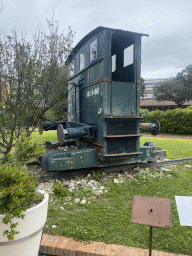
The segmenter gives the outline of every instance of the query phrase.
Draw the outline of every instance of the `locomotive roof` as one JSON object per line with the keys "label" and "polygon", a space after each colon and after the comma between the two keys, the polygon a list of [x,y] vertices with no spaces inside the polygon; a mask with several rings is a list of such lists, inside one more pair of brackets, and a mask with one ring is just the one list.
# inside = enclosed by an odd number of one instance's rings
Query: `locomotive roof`
{"label": "locomotive roof", "polygon": [[149,35],[147,34],[139,33],[128,31],[117,29],[113,29],[105,27],[100,26],[98,27],[93,30],[80,40],[78,44],[76,45],[71,53],[68,57],[66,61],[66,65],[67,63],[70,58],[71,54],[72,54],[79,48],[87,41],[91,38],[96,34],[104,30],[111,30],[111,32],[115,32],[119,34],[120,35],[126,35],[130,34],[135,35],[146,36],[148,37]]}

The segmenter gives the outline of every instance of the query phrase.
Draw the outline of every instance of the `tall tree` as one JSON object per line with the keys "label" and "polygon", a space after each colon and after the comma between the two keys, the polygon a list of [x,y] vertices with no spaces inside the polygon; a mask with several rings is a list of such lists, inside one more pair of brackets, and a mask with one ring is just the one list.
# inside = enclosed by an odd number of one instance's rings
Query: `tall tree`
{"label": "tall tree", "polygon": [[175,103],[178,107],[182,107],[184,103],[191,100],[192,98],[192,65],[189,65],[181,72],[177,74],[176,78],[171,78],[163,81],[154,87],[154,94],[155,98],[159,101],[165,101],[163,100],[171,101],[175,102]]}
{"label": "tall tree", "polygon": [[[70,27],[66,36],[63,32],[59,35],[58,28],[58,22],[53,22],[53,18],[52,21],[48,21],[49,31],[49,36],[42,32],[40,32],[35,34],[33,44],[27,43],[25,39],[19,39],[17,33],[15,32],[10,36],[0,38],[0,120],[0,153],[5,154],[9,153],[15,144],[15,139],[19,138],[19,132],[21,128],[26,126],[29,123],[32,129],[28,132],[28,136],[35,129],[38,124],[38,116],[44,107],[48,105],[57,98],[59,93],[61,94],[67,91],[67,73],[64,64],[67,57],[71,51],[74,34]],[[66,106],[66,101],[62,103]]]}

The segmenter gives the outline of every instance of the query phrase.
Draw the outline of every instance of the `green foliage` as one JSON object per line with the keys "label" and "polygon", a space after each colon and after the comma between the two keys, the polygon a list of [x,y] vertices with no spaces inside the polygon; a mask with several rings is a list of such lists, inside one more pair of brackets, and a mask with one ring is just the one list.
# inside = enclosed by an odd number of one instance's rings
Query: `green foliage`
{"label": "green foliage", "polygon": [[178,108],[173,110],[168,110],[165,112],[157,110],[155,111],[151,111],[148,116],[143,119],[142,122],[149,122],[154,119],[157,119],[160,123],[160,128],[162,133],[181,134],[192,134],[192,108],[190,107],[189,107],[185,109]]}
{"label": "green foliage", "polygon": [[[58,23],[53,21],[48,21],[49,34],[47,35],[40,31],[34,37],[33,43],[29,43],[24,38],[20,38],[14,30],[12,35],[0,36],[0,67],[1,65],[0,75],[0,154],[8,155],[15,144],[15,134],[20,135],[20,130],[28,125],[31,129],[27,131],[28,136],[37,127],[39,119],[38,118],[44,109],[60,97],[67,92],[67,66],[65,66],[65,61],[72,50],[72,46],[74,34],[70,27],[66,36],[63,32],[59,35],[58,31]],[[58,104],[53,107],[51,115],[52,115],[54,121],[67,118],[67,98],[63,98]],[[49,118],[49,114],[45,117]]]}
{"label": "green foliage", "polygon": [[100,170],[98,170],[98,172],[97,170],[95,174],[94,172],[93,178],[94,180],[99,181],[100,181],[102,175]]}
{"label": "green foliage", "polygon": [[140,108],[140,114],[143,115],[150,113],[149,112],[149,110],[147,109]]}
{"label": "green foliage", "polygon": [[18,142],[16,143],[14,155],[15,157],[15,161],[18,162],[25,163],[23,162],[29,161],[34,158],[38,158],[40,155],[45,153],[46,151],[44,147],[39,145],[38,141],[33,141],[30,137],[26,137],[26,135],[23,130],[20,136]]}
{"label": "green foliage", "polygon": [[26,137],[26,135],[24,131],[21,131],[20,135],[16,144],[15,145],[14,152],[12,153],[7,154],[3,157],[1,161],[3,164],[8,162],[11,163],[23,164],[27,161],[31,161],[37,158],[41,155],[45,153],[46,151],[44,147],[39,145],[38,141],[33,140],[31,137]]}
{"label": "green foliage", "polygon": [[13,223],[12,221],[14,217],[21,218],[23,219],[24,217],[23,211],[25,211],[29,208],[36,198],[36,190],[39,184],[37,181],[38,177],[35,177],[30,173],[16,165],[6,164],[0,166],[0,214],[4,214],[3,223],[7,224],[9,228],[3,232],[4,236],[6,235],[9,240],[13,240],[15,235],[19,233],[15,230],[18,223]]}
{"label": "green foliage", "polygon": [[63,182],[57,181],[55,185],[54,186],[53,191],[54,189],[54,194],[58,197],[66,197],[71,195],[71,192],[67,189],[69,188],[64,187],[62,183]]}

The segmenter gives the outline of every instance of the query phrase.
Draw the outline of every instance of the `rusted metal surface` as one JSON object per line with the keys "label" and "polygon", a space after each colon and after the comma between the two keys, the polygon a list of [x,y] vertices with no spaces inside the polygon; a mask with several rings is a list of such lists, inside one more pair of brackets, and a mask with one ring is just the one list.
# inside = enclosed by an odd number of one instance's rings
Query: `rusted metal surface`
{"label": "rusted metal surface", "polygon": [[140,116],[115,116],[107,115],[103,115],[103,118],[107,118],[105,119],[109,118],[110,120],[110,118],[115,119],[119,119],[120,118],[125,119],[123,118],[128,119],[142,119],[142,117]]}
{"label": "rusted metal surface", "polygon": [[113,157],[120,156],[118,157],[125,156],[138,155],[143,154],[140,152],[132,152],[130,153],[126,153],[112,154],[107,154],[103,156],[108,157]]}
{"label": "rusted metal surface", "polygon": [[140,123],[140,129],[144,130],[149,131],[151,130],[151,126],[150,123]]}
{"label": "rusted metal surface", "polygon": [[149,256],[151,256],[152,252],[152,226],[150,226],[149,239]]}
{"label": "rusted metal surface", "polygon": [[140,123],[140,129],[144,131],[148,131],[151,132],[152,135],[157,135],[160,131],[160,124],[158,120],[155,119],[153,120],[149,123]]}
{"label": "rusted metal surface", "polygon": [[171,205],[171,201],[170,199],[154,197],[141,196],[137,195],[133,195],[132,212],[132,216],[131,223],[138,224],[142,224],[152,226],[167,228],[172,228],[172,220]]}

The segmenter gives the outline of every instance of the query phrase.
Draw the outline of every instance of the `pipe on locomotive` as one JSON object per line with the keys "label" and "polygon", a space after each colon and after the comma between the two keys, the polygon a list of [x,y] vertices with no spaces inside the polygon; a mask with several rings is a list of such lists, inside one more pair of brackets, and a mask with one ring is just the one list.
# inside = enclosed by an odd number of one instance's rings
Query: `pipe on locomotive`
{"label": "pipe on locomotive", "polygon": [[[58,124],[57,129],[57,137],[60,145],[62,146],[65,144],[65,140],[69,139],[85,137],[94,137],[93,134],[93,127],[91,126],[87,126],[68,128],[64,128],[62,124]],[[141,130],[150,132],[152,135],[156,135],[159,133],[160,129],[160,125],[158,120],[153,120],[149,123],[142,123],[140,124],[140,128]]]}
{"label": "pipe on locomotive", "polygon": [[153,135],[157,135],[160,131],[160,124],[158,120],[155,119],[153,120],[149,123],[142,123],[140,124],[140,128],[142,131],[146,131],[151,133]]}

